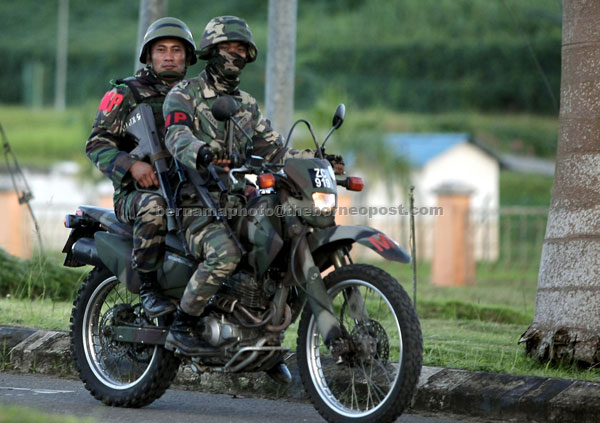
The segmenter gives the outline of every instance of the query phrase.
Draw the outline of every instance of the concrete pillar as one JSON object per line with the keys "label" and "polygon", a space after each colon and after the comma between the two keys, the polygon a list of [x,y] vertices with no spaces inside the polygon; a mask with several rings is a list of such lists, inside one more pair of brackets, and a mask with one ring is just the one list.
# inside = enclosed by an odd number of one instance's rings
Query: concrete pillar
{"label": "concrete pillar", "polygon": [[291,125],[293,117],[294,103],[295,60],[296,42],[297,0],[270,0],[268,16],[268,42],[266,68],[266,84],[265,91],[266,117],[271,120],[273,128],[285,136]]}
{"label": "concrete pillar", "polygon": [[472,190],[467,187],[455,185],[446,185],[437,189],[438,199],[438,207],[443,207],[443,216],[436,217],[434,237],[434,248],[432,270],[432,284],[440,286],[460,286],[474,283],[475,274],[475,266],[473,242],[473,233],[470,221],[470,198]]}
{"label": "concrete pillar", "polygon": [[139,55],[145,34],[151,23],[160,18],[167,16],[168,0],[140,0],[138,24],[138,33],[136,46],[136,50],[134,54],[134,66],[133,73],[144,66],[146,64],[139,61]]}
{"label": "concrete pillar", "polygon": [[12,190],[0,188],[0,209],[3,215],[0,227],[0,247],[12,255],[26,259],[31,258],[32,254],[32,239],[33,233],[30,222],[28,211],[26,207],[19,204],[17,193]]}

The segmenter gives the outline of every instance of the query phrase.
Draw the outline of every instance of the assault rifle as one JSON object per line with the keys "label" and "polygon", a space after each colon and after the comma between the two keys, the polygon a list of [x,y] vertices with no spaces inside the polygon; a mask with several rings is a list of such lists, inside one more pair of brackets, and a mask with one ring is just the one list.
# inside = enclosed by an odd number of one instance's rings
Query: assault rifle
{"label": "assault rifle", "polygon": [[[226,218],[219,212],[219,207],[212,197],[207,187],[209,181],[205,181],[196,170],[187,168],[187,175],[190,181],[193,185],[205,206],[212,211],[217,221],[221,222],[230,238],[234,241],[242,256],[246,255],[246,251],[241,243],[229,225]],[[219,177],[213,165],[209,164],[207,168],[208,172],[208,178],[218,185],[220,193],[226,192],[228,190]]]}
{"label": "assault rifle", "polygon": [[[153,112],[151,106],[147,104],[139,104],[131,113],[128,117],[126,124],[126,132],[138,140],[138,146],[129,153],[141,158],[148,157],[156,171],[159,182],[159,191],[167,204],[167,208],[166,212],[168,231],[175,230],[183,244],[184,250],[186,255],[190,255],[189,249],[185,240],[184,232],[176,208],[176,190],[174,190],[169,179],[169,160],[172,156],[163,147],[157,130]],[[180,181],[183,182],[184,175],[178,162],[174,161]]]}
{"label": "assault rifle", "polygon": [[[156,170],[160,185],[160,193],[166,201],[168,209],[166,213],[169,231],[176,230],[183,244],[186,255],[190,254],[185,238],[183,229],[177,212],[176,193],[172,186],[168,176],[169,168],[168,159],[173,157],[162,147],[158,134],[151,106],[147,104],[141,104],[135,108],[129,116],[126,125],[126,132],[138,140],[138,146],[129,153],[141,157],[148,157]],[[173,159],[174,165],[177,171],[179,183],[191,182],[205,206],[210,209],[216,220],[222,223],[230,238],[234,240],[242,255],[247,253],[224,217],[219,212],[218,207],[207,188],[207,184],[195,169],[189,169],[178,161]],[[225,192],[227,189],[219,178],[212,164],[208,167],[209,177],[218,185],[220,192]]]}

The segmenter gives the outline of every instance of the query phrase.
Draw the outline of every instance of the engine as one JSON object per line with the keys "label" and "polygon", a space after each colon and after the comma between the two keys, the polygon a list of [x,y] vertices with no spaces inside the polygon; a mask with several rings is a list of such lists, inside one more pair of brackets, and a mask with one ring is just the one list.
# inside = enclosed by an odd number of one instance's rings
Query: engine
{"label": "engine", "polygon": [[264,336],[269,345],[278,345],[280,341],[280,334],[291,324],[291,310],[287,304],[283,311],[284,318],[278,322],[273,321],[276,311],[276,306],[271,300],[276,289],[274,280],[267,278],[258,281],[251,273],[239,272],[228,279],[221,287],[218,293],[211,301],[212,311],[199,321],[199,330],[205,339],[214,346],[237,343],[238,345],[249,344]]}
{"label": "engine", "polygon": [[227,296],[237,299],[242,306],[254,309],[263,309],[269,306],[269,293],[265,291],[265,286],[252,275],[244,272],[239,272],[230,277],[224,284],[220,292],[226,296]]}
{"label": "engine", "polygon": [[203,338],[209,343],[214,346],[219,346],[225,343],[235,340],[241,340],[242,336],[242,328],[228,321],[222,315],[220,320],[213,316],[208,316],[201,319],[200,324],[200,328]]}

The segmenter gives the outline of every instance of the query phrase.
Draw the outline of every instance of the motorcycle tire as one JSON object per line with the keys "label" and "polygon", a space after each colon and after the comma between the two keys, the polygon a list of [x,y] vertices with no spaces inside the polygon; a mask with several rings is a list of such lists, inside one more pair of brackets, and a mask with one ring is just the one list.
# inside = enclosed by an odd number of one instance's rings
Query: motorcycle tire
{"label": "motorcycle tire", "polygon": [[[74,301],[70,321],[70,347],[80,378],[84,383],[87,390],[97,399],[110,406],[131,407],[142,407],[151,403],[158,398],[167,390],[177,373],[180,361],[173,353],[155,345],[147,345],[114,341],[110,335],[110,325],[124,322],[131,325],[139,324],[143,320],[139,295],[130,293],[123,284],[105,268],[98,267],[93,269],[82,284]],[[153,323],[158,324],[165,322],[158,318]]]}
{"label": "motorcycle tire", "polygon": [[392,422],[409,406],[415,392],[422,365],[422,336],[419,321],[410,298],[398,282],[386,272],[373,266],[361,264],[354,264],[339,268],[328,275],[324,281],[336,314],[343,327],[344,337],[350,341],[352,352],[339,364],[325,345],[317,327],[317,322],[310,308],[306,306],[299,324],[297,343],[297,358],[301,380],[315,408],[328,422]]}

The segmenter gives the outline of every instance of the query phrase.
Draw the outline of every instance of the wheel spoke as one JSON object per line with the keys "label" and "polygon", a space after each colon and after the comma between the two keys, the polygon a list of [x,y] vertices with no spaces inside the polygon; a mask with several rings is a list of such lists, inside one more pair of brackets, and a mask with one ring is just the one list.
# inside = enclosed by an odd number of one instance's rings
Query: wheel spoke
{"label": "wheel spoke", "polygon": [[[403,323],[399,319],[399,303],[411,305],[406,294],[393,278],[380,276],[384,272],[366,271],[364,265],[356,265],[358,272],[343,267],[334,272],[343,272],[343,276],[328,275],[327,288],[339,321],[343,328],[342,332],[347,340],[351,350],[343,354],[343,364],[336,364],[329,352],[324,346],[315,317],[310,315],[302,334],[307,346],[299,356],[308,368],[309,381],[318,393],[318,401],[324,402],[328,411],[322,412],[324,416],[336,415],[339,420],[369,418],[376,410],[380,410],[390,402],[405,401],[406,395],[400,396],[400,392],[412,393],[415,387],[396,389],[398,383],[412,383],[414,376],[408,381],[399,377],[403,360]],[[385,278],[384,282],[380,282],[380,277]],[[300,329],[305,321],[301,320]]]}
{"label": "wheel spoke", "polygon": [[124,389],[139,380],[149,368],[156,352],[156,347],[146,347],[155,349],[147,360],[140,361],[140,356],[145,357],[145,350],[136,350],[136,344],[115,342],[110,334],[110,326],[121,321],[134,322],[138,317],[134,313],[133,302],[136,297],[130,294],[116,278],[112,277],[101,283],[93,294],[88,305],[88,317],[84,325],[84,334],[83,339],[89,340],[87,359],[97,377],[106,385],[116,389]]}

